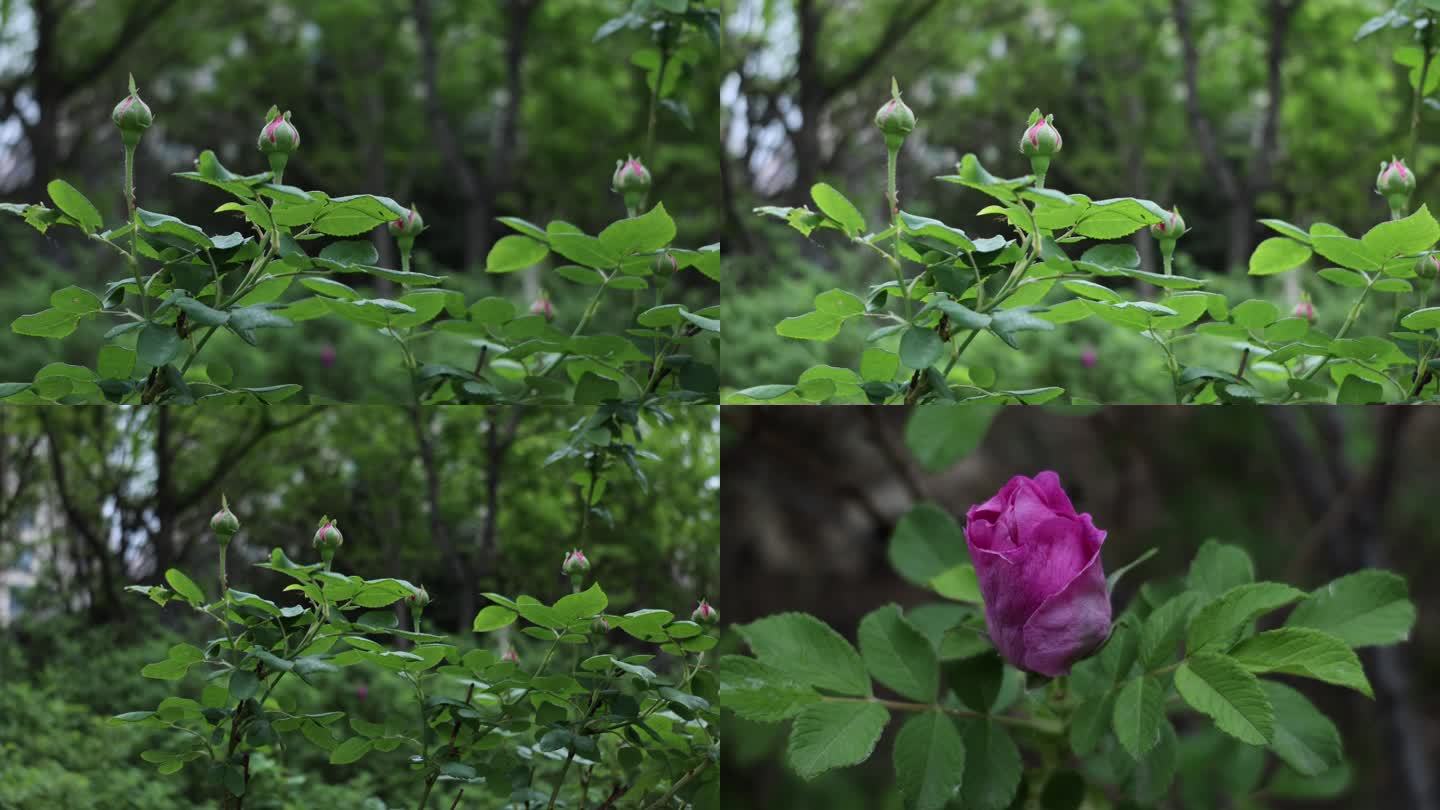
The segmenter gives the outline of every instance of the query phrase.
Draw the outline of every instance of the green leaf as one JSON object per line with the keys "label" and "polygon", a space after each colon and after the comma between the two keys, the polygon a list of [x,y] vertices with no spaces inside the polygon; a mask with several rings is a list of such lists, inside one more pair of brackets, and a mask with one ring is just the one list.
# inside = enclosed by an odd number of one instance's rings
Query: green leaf
{"label": "green leaf", "polygon": [[871,694],[870,676],[860,655],[840,634],[813,616],[800,613],[783,613],[764,618],[735,628],[762,663],[802,683],[846,695],[867,696]]}
{"label": "green leaf", "polygon": [[944,349],[944,343],[936,332],[930,329],[912,326],[903,333],[899,348],[901,362],[906,366],[913,369],[925,369],[935,364],[940,358]]}
{"label": "green leaf", "polygon": [[342,266],[365,265],[374,265],[378,260],[378,253],[373,243],[367,240],[345,240],[332,243],[321,250],[318,258],[330,261]]}
{"label": "green leaf", "polygon": [[1292,239],[1280,237],[1265,239],[1256,249],[1249,260],[1249,274],[1259,276],[1276,274],[1288,271],[1300,266],[1310,259],[1312,251],[1308,246]]}
{"label": "green leaf", "polygon": [[719,689],[723,708],[747,720],[770,723],[783,721],[796,715],[806,707],[819,702],[821,698],[813,689],[754,659],[742,656],[728,655],[720,658],[719,675]]}
{"label": "green leaf", "polygon": [[1000,406],[970,405],[959,407],[948,404],[931,404],[917,407],[911,413],[905,427],[905,443],[917,461],[926,469],[932,472],[941,471],[971,454],[984,439],[993,420],[1000,410]]}
{"label": "green leaf", "polygon": [[36,313],[19,316],[11,324],[11,330],[17,334],[47,338],[63,338],[74,332],[81,316],[53,308]]}
{"label": "green leaf", "polygon": [[128,379],[133,372],[135,361],[135,353],[131,349],[116,345],[108,345],[101,348],[97,363],[97,370],[100,377],[110,379]]}
{"label": "green leaf", "polygon": [[173,216],[137,209],[136,213],[140,221],[142,230],[149,233],[164,234],[205,249],[213,248],[214,244],[206,234],[198,227],[184,222]]}
{"label": "green leaf", "polygon": [[941,596],[949,600],[979,604],[984,601],[979,589],[978,578],[973,565],[966,563],[948,570],[930,580],[929,587]]}
{"label": "green leaf", "polygon": [[1252,582],[1254,578],[1254,565],[1248,553],[1241,547],[1221,543],[1213,538],[1204,542],[1192,562],[1186,580],[1186,587],[1212,597],[1217,597],[1236,586]]}
{"label": "green leaf", "polygon": [[102,309],[102,303],[99,297],[87,290],[72,285],[52,293],[50,300],[51,305],[57,310],[79,316],[83,316]]}
{"label": "green leaf", "polygon": [[1353,647],[1392,644],[1408,640],[1416,619],[1416,610],[1408,595],[1408,587],[1405,578],[1388,571],[1369,569],[1346,575],[1313,592],[1289,616],[1286,626],[1317,629],[1336,637]]}
{"label": "green leaf", "polygon": [[562,231],[550,234],[551,249],[572,262],[598,269],[613,269],[620,263],[621,255],[596,238],[585,234]]}
{"label": "green leaf", "polygon": [[238,702],[252,698],[258,693],[259,681],[255,673],[249,670],[237,670],[232,672],[229,681],[228,689],[230,697]]}
{"label": "green leaf", "polygon": [[1183,637],[1191,615],[1197,607],[1202,597],[1194,592],[1186,591],[1175,596],[1154,610],[1146,619],[1141,629],[1139,660],[1146,669],[1154,669],[1169,661],[1176,653],[1180,641]]}
{"label": "green leaf", "polygon": [[1015,334],[1025,331],[1053,331],[1056,325],[1029,313],[1028,308],[1021,307],[1013,309],[1002,310],[991,315],[990,331],[1012,348],[1020,348]]}
{"label": "green leaf", "polygon": [[1234,659],[1214,654],[1200,654],[1186,659],[1175,673],[1175,685],[1182,698],[1194,709],[1212,718],[1220,730],[1252,745],[1267,745],[1273,737],[1273,709],[1258,679]]}
{"label": "green leaf", "polygon": [[861,764],[872,754],[889,719],[889,713],[884,707],[873,703],[854,704],[822,703],[806,707],[794,721],[789,739],[788,760],[795,772],[805,780],[811,780],[828,770]]}
{"label": "green leaf", "polygon": [[185,574],[176,568],[169,568],[165,574],[165,579],[176,593],[189,602],[196,605],[202,604],[206,601],[203,591]]}
{"label": "green leaf", "polygon": [[1279,683],[1263,681],[1262,686],[1273,708],[1275,717],[1274,735],[1269,747],[1285,762],[1302,775],[1316,776],[1342,765],[1344,761],[1341,737],[1335,725],[1298,691]]}
{"label": "green leaf", "polygon": [[473,632],[480,633],[493,631],[509,625],[515,621],[517,613],[507,608],[493,604],[482,609],[477,613],[472,626]]}
{"label": "green leaf", "polygon": [[1401,219],[1384,222],[1374,227],[1361,238],[1362,244],[1374,254],[1387,258],[1417,253],[1430,249],[1440,238],[1440,226],[1428,210],[1428,206],[1423,204],[1418,211]]}
{"label": "green leaf", "polygon": [[998,653],[991,648],[975,656],[947,662],[944,666],[944,682],[960,701],[977,713],[988,714],[994,709],[1005,684],[1005,665]]}
{"label": "green leaf", "polygon": [[1009,806],[1016,793],[1022,777],[1022,760],[1013,740],[1003,726],[987,718],[966,720],[961,725],[966,757],[966,761],[958,805],[966,810],[1003,810]]}
{"label": "green leaf", "polygon": [[147,323],[140,331],[136,346],[136,358],[142,368],[163,367],[172,361],[178,354],[183,342],[174,328],[154,323]]}
{"label": "green leaf", "polygon": [[1187,642],[1187,652],[1192,655],[1201,652],[1225,652],[1241,638],[1259,616],[1304,598],[1303,592],[1282,583],[1262,582],[1237,586],[1202,608],[1191,621]]}
{"label": "green leaf", "polygon": [[1440,329],[1440,307],[1429,307],[1412,312],[1405,316],[1400,323],[1407,328],[1417,331],[1426,331],[1434,329]]}
{"label": "green leaf", "polygon": [[549,249],[545,244],[526,236],[510,235],[497,240],[487,256],[486,269],[488,273],[508,273],[528,268],[538,263],[548,255]]}
{"label": "green leaf", "polygon": [[946,512],[933,504],[920,504],[912,509],[898,523],[889,543],[887,556],[892,567],[903,577],[916,585],[927,586],[934,578],[959,565],[970,562],[965,539],[956,521]]}
{"label": "green leaf", "polygon": [[864,219],[856,207],[840,192],[828,184],[818,183],[812,187],[811,194],[816,206],[829,218],[839,224],[841,230],[852,237],[862,234],[866,229]]}
{"label": "green leaf", "polygon": [[556,602],[553,609],[568,621],[572,622],[581,619],[594,617],[604,612],[609,603],[607,596],[598,583],[594,583],[584,591],[565,596]]}
{"label": "green leaf", "polygon": [[778,335],[795,339],[827,341],[838,335],[845,321],[864,312],[865,306],[862,300],[848,291],[836,289],[819,294],[814,299],[815,311],[799,316],[784,319],[775,329]]}
{"label": "green leaf", "polygon": [[65,181],[56,179],[46,185],[49,195],[59,209],[71,218],[77,221],[84,232],[88,234],[100,229],[104,224],[99,212],[86,196]]}
{"label": "green leaf", "polygon": [[1364,405],[1384,402],[1384,391],[1380,385],[1352,374],[1344,379],[1336,396],[1336,403],[1340,405]]}
{"label": "green leaf", "polygon": [[870,674],[878,681],[901,695],[920,702],[934,702],[939,685],[938,665],[932,646],[923,634],[907,622],[897,606],[889,605],[871,612],[859,623],[858,638],[861,654]]}
{"label": "green leaf", "polygon": [[946,806],[962,783],[965,763],[965,749],[963,740],[952,719],[941,711],[919,713],[903,725],[896,738],[893,756],[897,784],[910,810],[940,810]]}
{"label": "green leaf", "polygon": [[674,240],[676,233],[675,223],[666,211],[663,204],[657,204],[650,212],[633,218],[617,221],[603,230],[599,235],[599,240],[612,250],[621,254],[648,253],[658,250],[668,245]]}
{"label": "green leaf", "polygon": [[1373,692],[1356,653],[1342,640],[1322,631],[1301,627],[1286,627],[1261,633],[1240,643],[1231,653],[1232,658],[1246,669],[1256,673],[1278,672],[1316,679],[1336,685],[1351,688],[1373,699]]}
{"label": "green leaf", "polygon": [[1236,324],[1251,329],[1261,329],[1275,322],[1279,317],[1279,310],[1273,303],[1260,299],[1250,299],[1234,307],[1231,312],[1231,320]]}
{"label": "green leaf", "polygon": [[1076,708],[1072,716],[1069,731],[1069,740],[1074,753],[1079,756],[1087,756],[1096,748],[1106,732],[1112,727],[1116,693],[1108,689],[1100,698],[1082,701]]}
{"label": "green leaf", "polygon": [[347,739],[338,745],[331,754],[330,764],[348,764],[359,760],[372,749],[373,741],[363,737],[356,736]]}
{"label": "green leaf", "polygon": [[1355,270],[1370,272],[1379,270],[1384,261],[1384,257],[1371,249],[1359,240],[1342,235],[1318,233],[1312,228],[1312,244],[1316,252],[1342,266]]}
{"label": "green leaf", "polygon": [[1132,679],[1123,687],[1115,698],[1112,725],[1118,740],[1133,759],[1140,760],[1160,741],[1160,724],[1164,717],[1165,683],[1158,677],[1146,675]]}

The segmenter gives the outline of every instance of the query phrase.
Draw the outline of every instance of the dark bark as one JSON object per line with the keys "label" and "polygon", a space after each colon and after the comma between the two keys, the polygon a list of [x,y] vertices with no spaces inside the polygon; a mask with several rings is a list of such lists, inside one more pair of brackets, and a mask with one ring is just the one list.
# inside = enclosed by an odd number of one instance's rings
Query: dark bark
{"label": "dark bark", "polygon": [[1172,0],[1172,9],[1181,45],[1186,110],[1193,136],[1216,187],[1230,212],[1226,243],[1226,269],[1246,266],[1253,243],[1256,199],[1273,186],[1273,166],[1279,151],[1279,115],[1284,96],[1283,69],[1288,53],[1288,40],[1294,17],[1305,0],[1269,0],[1267,8],[1267,102],[1258,133],[1258,146],[1245,166],[1235,166],[1224,155],[1213,125],[1199,98],[1200,58],[1196,35],[1191,18],[1189,0]]}

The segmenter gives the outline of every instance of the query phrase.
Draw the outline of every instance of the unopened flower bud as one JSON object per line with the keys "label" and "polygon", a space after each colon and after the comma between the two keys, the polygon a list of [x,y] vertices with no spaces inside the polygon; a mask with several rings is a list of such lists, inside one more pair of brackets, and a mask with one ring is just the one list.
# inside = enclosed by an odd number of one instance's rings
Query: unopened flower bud
{"label": "unopened flower bud", "polygon": [[322,518],[313,539],[313,544],[320,552],[326,563],[330,562],[339,548],[343,543],[343,536],[334,521],[327,516]]}
{"label": "unopened flower bud", "polygon": [[617,193],[621,194],[628,209],[634,212],[643,206],[652,184],[652,178],[650,173],[638,158],[631,156],[622,161],[617,161],[616,168],[612,178],[612,189]]}
{"label": "unopened flower bud", "polygon": [[1053,115],[1039,117],[1027,128],[1020,142],[1020,152],[1027,157],[1051,157],[1060,151],[1063,146],[1063,139],[1058,130],[1053,126]]}
{"label": "unopened flower bud", "polygon": [[582,551],[577,549],[567,554],[562,565],[562,573],[573,576],[582,575],[589,572],[591,568],[591,564]]}
{"label": "unopened flower bud", "polygon": [[1440,275],[1440,254],[1431,253],[1422,255],[1417,259],[1415,269],[1418,276],[1425,279],[1433,279]]}
{"label": "unopened flower bud", "polygon": [[1058,130],[1053,126],[1053,115],[1043,116],[1037,108],[1032,114],[1030,123],[1020,140],[1019,148],[1021,153],[1029,158],[1037,187],[1043,187],[1052,157],[1063,148],[1063,140]]}
{"label": "unopened flower bud", "polygon": [[267,155],[276,184],[281,184],[285,167],[288,162],[289,155],[300,147],[300,135],[297,128],[290,121],[291,113],[287,111],[282,116],[277,107],[272,107],[266,117],[266,122],[257,141],[259,150]]}
{"label": "unopened flower bud", "polygon": [[1313,325],[1317,318],[1316,310],[1312,302],[1307,299],[1297,302],[1292,312],[1293,317],[1302,318]]}
{"label": "unopened flower bud", "polygon": [[902,101],[897,81],[892,76],[892,98],[877,111],[875,118],[875,124],[884,135],[888,149],[894,151],[899,149],[908,135],[914,130],[917,120],[913,111]]}
{"label": "unopened flower bud", "polygon": [[1089,346],[1082,351],[1081,358],[1081,363],[1084,368],[1091,369],[1097,366],[1098,362],[1098,352],[1093,346]]}
{"label": "unopened flower bud", "polygon": [[116,104],[112,112],[112,120],[121,131],[123,140],[126,146],[133,148],[139,141],[145,130],[153,124],[153,115],[150,109],[140,98],[132,75],[129,80],[130,93]]}
{"label": "unopened flower bud", "polygon": [[406,601],[414,608],[418,611],[422,611],[429,605],[431,600],[430,596],[423,585],[418,587],[415,591],[406,597]]}
{"label": "unopened flower bud", "polygon": [[520,660],[518,655],[513,647],[507,649],[502,655],[501,660],[512,663],[519,664]]}
{"label": "unopened flower bud", "polygon": [[691,620],[703,626],[712,627],[719,623],[719,613],[709,604],[707,600],[702,599],[695,610],[691,613]]}
{"label": "unopened flower bud", "polygon": [[229,509],[226,497],[222,495],[222,509],[214,514],[210,522],[211,528],[219,537],[222,544],[228,543],[232,536],[238,532],[240,525],[238,519]]}
{"label": "unopened flower bud", "polygon": [[1377,193],[1386,198],[1394,215],[1402,217],[1408,207],[1409,199],[1416,186],[1416,180],[1413,172],[1405,165],[1404,159],[1393,159],[1387,163],[1382,163],[1376,182]]}
{"label": "unopened flower bud", "polygon": [[1163,216],[1160,222],[1153,224],[1150,229],[1152,234],[1156,239],[1164,241],[1169,240],[1176,240],[1188,233],[1188,226],[1178,212],[1178,208],[1174,208]]}
{"label": "unopened flower bud", "polygon": [[548,296],[543,293],[533,301],[530,307],[530,313],[533,315],[539,315],[544,317],[546,321],[553,321],[555,316],[553,304]]}
{"label": "unopened flower bud", "polygon": [[591,628],[592,633],[596,635],[604,635],[610,632],[611,628],[607,620],[602,616],[595,618],[592,623]]}
{"label": "unopened flower bud", "polygon": [[398,238],[408,237],[412,239],[420,234],[425,228],[423,218],[418,214],[418,210],[413,205],[404,215],[389,222],[388,227],[390,233]]}
{"label": "unopened flower bud", "polygon": [[674,273],[679,271],[678,261],[671,251],[661,251],[654,256],[651,265],[652,272],[658,274]]}

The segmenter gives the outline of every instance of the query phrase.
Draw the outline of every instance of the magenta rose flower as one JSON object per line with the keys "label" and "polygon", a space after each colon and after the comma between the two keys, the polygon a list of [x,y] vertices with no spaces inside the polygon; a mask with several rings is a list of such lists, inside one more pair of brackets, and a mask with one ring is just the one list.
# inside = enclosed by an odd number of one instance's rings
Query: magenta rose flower
{"label": "magenta rose flower", "polygon": [[1077,514],[1054,471],[1043,472],[1033,479],[1016,475],[993,498],[968,510],[966,530],[967,542],[984,600],[986,621],[990,637],[1004,658],[1018,668],[1052,677],[1068,674],[1071,665],[1095,651],[1108,637],[1111,624],[1111,604],[1099,554],[1107,533],[1095,527],[1090,514]]}

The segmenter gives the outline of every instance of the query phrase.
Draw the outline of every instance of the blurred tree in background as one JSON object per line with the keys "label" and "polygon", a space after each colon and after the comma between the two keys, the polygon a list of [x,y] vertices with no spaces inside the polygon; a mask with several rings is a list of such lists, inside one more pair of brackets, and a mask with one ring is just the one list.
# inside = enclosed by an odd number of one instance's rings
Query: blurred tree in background
{"label": "blurred tree in background", "polygon": [[[1298,300],[1299,276],[1258,280],[1242,276],[1248,256],[1265,235],[1257,218],[1278,217],[1303,225],[1321,220],[1353,232],[1387,218],[1385,203],[1372,191],[1376,167],[1406,147],[1410,104],[1409,69],[1390,60],[1403,31],[1354,40],[1360,25],[1392,5],[1382,0],[1211,0],[1097,0],[1085,3],[1044,0],[1023,4],[945,0],[862,3],[849,0],[738,0],[729,24],[729,64],[721,85],[727,268],[724,299],[733,325],[726,332],[726,387],[790,381],[817,361],[854,368],[863,334],[857,326],[828,348],[775,336],[778,320],[807,311],[816,292],[838,286],[857,289],[889,279],[885,269],[856,251],[834,260],[812,246],[797,248],[787,226],[751,215],[755,205],[805,205],[812,183],[825,180],[847,194],[873,222],[884,219],[885,146],[872,120],[896,76],[920,122],[900,155],[900,203],[910,213],[941,218],[980,237],[998,232],[993,221],[975,215],[985,201],[965,188],[934,182],[969,151],[999,175],[1016,176],[1030,169],[1015,147],[1032,108],[1054,114],[1066,148],[1050,169],[1052,185],[1100,199],[1133,195],[1180,207],[1192,229],[1178,253],[1176,273],[1231,272],[1226,294]],[[1043,352],[1014,353],[989,338],[975,344],[985,365],[1006,369],[1007,385],[1044,380],[1082,397],[1116,401],[1160,399],[1137,382],[1161,373],[1140,339],[1080,323],[1070,333],[1027,338]],[[1347,293],[1306,280],[1323,324],[1342,321]],[[1418,202],[1434,189],[1437,163],[1422,131]],[[1159,269],[1155,244],[1143,230],[1134,239],[1147,269]],[[1086,349],[1098,349],[1099,370],[1080,362]]]}
{"label": "blurred tree in background", "polygon": [[[270,105],[291,110],[305,141],[288,168],[287,181],[336,193],[379,193],[418,207],[430,228],[418,244],[417,270],[456,274],[446,285],[468,296],[507,295],[525,308],[539,292],[538,275],[487,278],[481,266],[492,242],[503,234],[494,216],[515,215],[542,222],[562,218],[593,233],[625,212],[609,181],[617,160],[645,150],[650,93],[646,73],[656,49],[646,28],[603,26],[631,8],[629,0],[507,0],[479,4],[446,0],[236,0],[220,4],[169,0],[0,0],[0,201],[36,202],[51,178],[65,178],[97,203],[109,222],[122,212],[120,139],[108,116],[133,72],[157,118],[136,158],[138,193],[158,210],[179,210],[201,227],[233,227],[224,214],[208,214],[223,201],[210,188],[171,180],[207,148],[238,172],[265,169],[254,143]],[[717,242],[721,223],[712,211],[717,180],[718,60],[680,59],[668,71],[676,86],[657,118],[654,154],[641,155],[656,177],[656,195],[676,215],[680,240],[690,245]],[[395,401],[403,393],[360,384],[356,377],[403,379],[371,371],[377,354],[398,368],[401,360],[375,334],[324,320],[268,339],[287,348],[263,360],[242,351],[222,352],[240,372],[258,361],[278,364],[269,374],[298,382],[319,396],[345,401]],[[94,287],[114,269],[99,251],[39,236],[9,217],[0,224],[0,322],[8,323],[66,284]],[[27,379],[46,361],[92,359],[102,330],[90,323],[74,345],[15,338],[0,365],[0,379]],[[576,319],[587,298],[566,285],[549,291],[561,318]],[[396,266],[394,242],[380,229],[373,235],[384,266]],[[705,298],[702,284],[681,278],[680,297]],[[713,49],[719,33],[696,44]]]}

